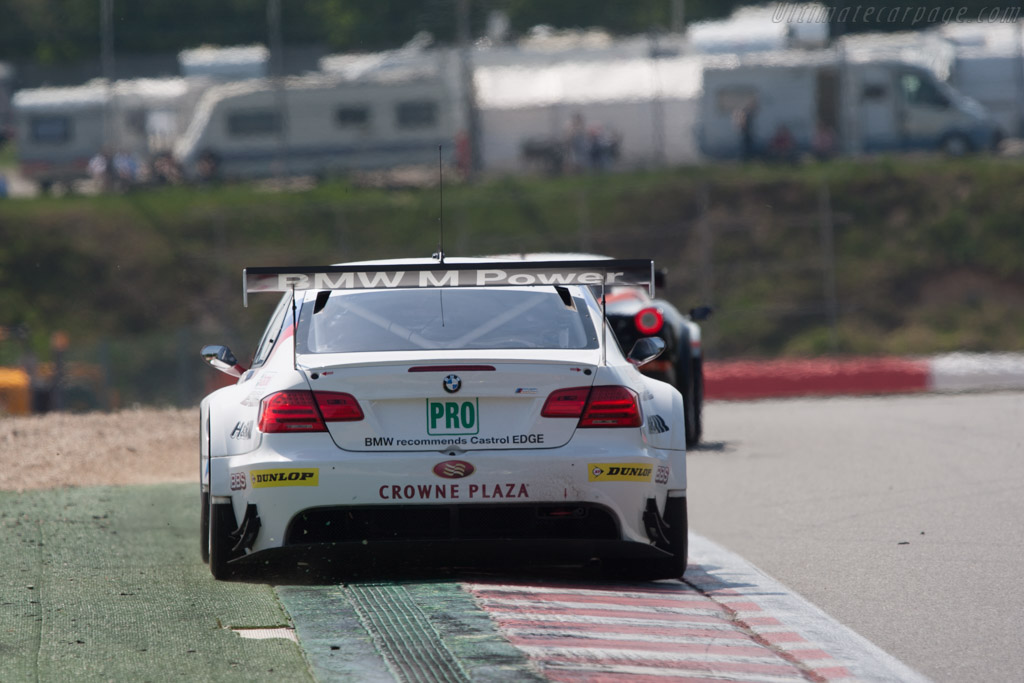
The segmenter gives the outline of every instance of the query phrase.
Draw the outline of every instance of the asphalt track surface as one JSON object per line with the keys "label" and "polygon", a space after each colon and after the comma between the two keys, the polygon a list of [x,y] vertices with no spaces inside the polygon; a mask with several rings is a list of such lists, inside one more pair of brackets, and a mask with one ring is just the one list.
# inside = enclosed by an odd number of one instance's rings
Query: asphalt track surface
{"label": "asphalt track surface", "polygon": [[[711,620],[718,611],[744,626],[794,610],[760,637],[760,643],[800,669],[775,680],[916,680],[915,669],[938,681],[1020,681],[1024,666],[1017,620],[1024,611],[1021,570],[1024,467],[1024,393],[709,403],[706,414],[707,444],[689,456],[691,529],[723,545],[694,543],[688,584],[666,582],[631,587],[498,576],[430,577],[401,582],[341,582],[299,573],[216,583],[198,558],[196,486],[188,484],[0,494],[0,681],[128,680],[261,681],[393,680],[377,652],[383,633],[394,648],[424,637],[426,646],[405,651],[442,653],[437,663],[472,680],[597,680],[575,668],[563,639],[581,637],[527,624],[507,606],[550,600],[552,590],[564,595],[578,621],[581,601],[625,599],[630,606],[645,591],[653,601],[673,600]],[[829,651],[807,666],[785,650],[827,644]],[[305,617],[293,624],[291,616],[311,610],[330,621],[326,630]],[[760,680],[741,666],[731,680]],[[755,653],[744,661],[751,668],[767,659]],[[674,608],[659,604],[648,609],[662,616]],[[741,554],[771,576],[767,577],[728,550]],[[825,612],[787,593],[785,584]],[[793,645],[801,633],[819,642]],[[714,581],[731,576],[720,596]],[[719,607],[689,604],[709,597]],[[306,651],[294,644],[294,624]],[[734,626],[726,622],[713,642]]]}
{"label": "asphalt track surface", "polygon": [[880,398],[795,399],[711,404],[706,411],[706,444],[688,455],[688,484],[691,528],[738,554],[899,660],[937,681],[1024,681],[1024,651],[1021,632],[1024,598],[1024,392],[978,394],[936,394]]}

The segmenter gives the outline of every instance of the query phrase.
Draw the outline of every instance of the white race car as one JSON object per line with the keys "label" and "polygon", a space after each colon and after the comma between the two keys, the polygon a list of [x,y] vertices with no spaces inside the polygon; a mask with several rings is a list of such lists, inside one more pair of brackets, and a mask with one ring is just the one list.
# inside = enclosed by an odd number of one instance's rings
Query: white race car
{"label": "white race car", "polygon": [[201,352],[209,364],[240,379],[201,401],[202,555],[216,578],[226,578],[256,557],[326,555],[337,560],[427,549],[449,564],[499,556],[534,564],[591,564],[596,560],[617,574],[649,579],[682,577],[687,559],[687,531],[684,408],[680,393],[671,385],[646,377],[636,369],[663,351],[663,340],[644,337],[624,357],[591,287],[654,282],[650,260],[503,261],[441,258],[302,268],[249,268],[243,274],[245,293],[284,292],[247,369],[226,346],[206,346]]}

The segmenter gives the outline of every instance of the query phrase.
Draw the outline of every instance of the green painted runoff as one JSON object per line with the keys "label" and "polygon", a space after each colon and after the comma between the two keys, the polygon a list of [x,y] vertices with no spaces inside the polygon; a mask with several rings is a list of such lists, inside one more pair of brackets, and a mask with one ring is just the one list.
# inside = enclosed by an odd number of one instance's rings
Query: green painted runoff
{"label": "green painted runoff", "polygon": [[254,640],[241,638],[232,628],[270,628],[290,625],[272,587],[263,583],[214,581],[199,555],[199,499],[195,483],[136,487],[77,488],[17,493],[0,491],[0,668],[5,682],[91,680],[146,681],[311,681],[308,667],[297,644],[285,639]]}

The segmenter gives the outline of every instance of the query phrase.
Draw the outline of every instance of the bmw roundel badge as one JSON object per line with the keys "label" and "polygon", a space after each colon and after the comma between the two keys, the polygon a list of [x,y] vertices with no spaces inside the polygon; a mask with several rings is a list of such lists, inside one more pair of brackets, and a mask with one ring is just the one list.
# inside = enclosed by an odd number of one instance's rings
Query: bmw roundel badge
{"label": "bmw roundel badge", "polygon": [[454,374],[450,374],[444,378],[443,383],[444,390],[449,393],[453,393],[458,392],[462,385],[462,381],[460,377]]}

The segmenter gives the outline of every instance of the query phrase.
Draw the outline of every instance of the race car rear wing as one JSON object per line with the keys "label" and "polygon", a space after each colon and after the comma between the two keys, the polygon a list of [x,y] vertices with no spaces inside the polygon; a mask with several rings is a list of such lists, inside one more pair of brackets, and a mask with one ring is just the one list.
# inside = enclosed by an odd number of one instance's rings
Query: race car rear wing
{"label": "race car rear wing", "polygon": [[372,265],[299,267],[252,267],[243,270],[243,302],[248,306],[248,293],[312,290],[427,288],[497,286],[568,285],[600,286],[621,285],[641,285],[647,287],[650,295],[654,295],[655,274],[653,261],[645,259],[600,260],[532,261],[502,261],[466,263],[408,264],[397,263]]}

